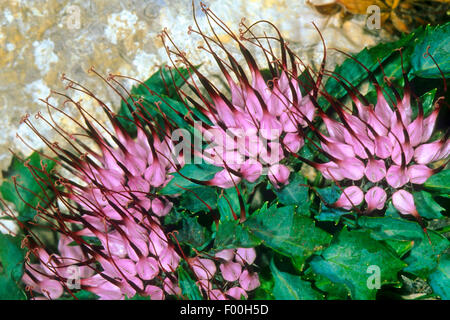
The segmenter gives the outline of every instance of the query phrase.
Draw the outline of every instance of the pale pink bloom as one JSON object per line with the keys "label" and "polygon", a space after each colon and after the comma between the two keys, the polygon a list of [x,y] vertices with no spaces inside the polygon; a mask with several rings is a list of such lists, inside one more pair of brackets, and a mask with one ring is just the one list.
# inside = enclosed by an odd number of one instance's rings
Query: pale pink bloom
{"label": "pale pink bloom", "polygon": [[289,168],[284,165],[277,164],[270,166],[268,175],[269,179],[274,185],[278,187],[281,185],[287,184],[289,178],[290,172]]}
{"label": "pale pink bloom", "polygon": [[225,261],[229,261],[233,259],[235,255],[235,250],[233,249],[227,249],[220,251],[215,254],[215,257],[221,259],[222,259]]}
{"label": "pale pink bloom", "polygon": [[177,268],[180,261],[180,257],[175,251],[172,247],[167,247],[161,254],[159,260],[162,269],[167,272],[174,272]]}
{"label": "pale pink bloom", "polygon": [[251,291],[255,289],[260,286],[260,282],[257,273],[251,273],[246,270],[244,270],[240,276],[239,281],[241,287],[246,291]]}
{"label": "pale pink bloom", "polygon": [[164,293],[162,289],[156,286],[152,285],[148,285],[145,289],[145,293],[149,296],[151,300],[163,300],[164,298]]}
{"label": "pale pink bloom", "polygon": [[434,174],[434,170],[429,168],[425,165],[422,165],[418,164],[420,165],[412,165],[409,167],[407,172],[410,182],[416,184],[422,184],[426,182],[430,176]]}
{"label": "pale pink bloom", "polygon": [[382,210],[384,208],[387,197],[386,193],[382,188],[378,187],[373,187],[367,191],[365,195],[365,200],[367,204],[367,211],[370,212],[376,209],[378,210]]}
{"label": "pale pink bloom", "polygon": [[208,292],[209,299],[212,300],[227,300],[227,299],[223,292],[217,289],[213,289]]}
{"label": "pale pink bloom", "polygon": [[248,296],[247,292],[243,289],[239,287],[233,287],[229,289],[228,289],[225,294],[232,297],[237,300],[241,300],[243,296],[246,300],[248,297]]}
{"label": "pale pink bloom", "polygon": [[240,248],[238,249],[237,250],[235,260],[241,264],[244,265],[246,264],[249,265],[253,264],[256,258],[256,252],[254,248]]}
{"label": "pale pink bloom", "polygon": [[208,280],[212,278],[216,272],[216,266],[214,262],[214,261],[208,259],[198,258],[195,258],[191,259],[190,264],[192,268],[198,279],[208,279]]}
{"label": "pale pink bloom", "polygon": [[367,165],[365,169],[365,175],[368,179],[370,181],[374,183],[379,181],[385,178],[386,174],[386,171],[385,162],[382,160],[369,159]]}
{"label": "pale pink bloom", "polygon": [[231,261],[220,265],[220,270],[223,277],[226,281],[230,281],[232,282],[238,280],[241,274],[242,268],[242,267],[239,263],[231,262]]}
{"label": "pale pink bloom", "polygon": [[248,181],[252,183],[254,182],[261,176],[263,167],[261,163],[259,162],[253,161],[252,159],[248,159],[242,164],[241,168],[241,172],[244,178]]}
{"label": "pale pink bloom", "polygon": [[351,186],[346,188],[345,188],[343,192],[340,196],[338,200],[334,203],[334,206],[346,209],[347,210],[351,210],[352,208],[361,204],[364,199],[364,194],[362,190],[358,187],[356,186]]}
{"label": "pale pink bloom", "polygon": [[176,282],[172,281],[170,278],[166,277],[163,282],[164,284],[163,289],[168,295],[172,295],[181,296],[182,292],[181,293],[181,289]]}
{"label": "pale pink bloom", "polygon": [[141,258],[136,264],[136,270],[140,278],[144,280],[151,280],[155,278],[159,273],[159,267],[158,262],[155,258],[151,257],[147,257],[145,258]]}
{"label": "pale pink bloom", "polygon": [[387,172],[386,177],[387,182],[394,188],[397,188],[401,187],[406,184],[409,180],[406,167],[404,168],[400,166],[396,165],[391,165]]}
{"label": "pale pink bloom", "polygon": [[225,169],[216,173],[213,179],[209,181],[210,185],[214,185],[225,189],[233,187],[239,183],[241,179],[230,172],[226,169]]}
{"label": "pale pink bloom", "polygon": [[404,190],[400,190],[396,192],[395,192],[392,197],[392,202],[395,208],[401,213],[407,215],[417,215],[417,212],[416,207],[414,202],[414,198],[412,194]]}

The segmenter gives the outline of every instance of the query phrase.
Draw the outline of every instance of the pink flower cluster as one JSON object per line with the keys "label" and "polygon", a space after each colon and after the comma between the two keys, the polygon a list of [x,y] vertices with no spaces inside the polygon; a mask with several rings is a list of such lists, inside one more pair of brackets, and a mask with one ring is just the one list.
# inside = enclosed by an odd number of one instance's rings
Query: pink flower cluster
{"label": "pink flower cluster", "polygon": [[302,97],[297,80],[289,76],[286,72],[282,72],[280,77],[271,81],[273,85],[270,89],[257,69],[252,70],[253,81],[251,85],[243,81],[237,84],[226,74],[232,97],[230,103],[221,95],[211,94],[214,106],[215,112],[207,115],[214,125],[203,133],[210,145],[205,151],[205,160],[226,169],[219,171],[211,181],[211,184],[224,188],[232,187],[243,178],[250,182],[254,182],[264,173],[268,174],[269,179],[276,187],[287,183],[290,173],[288,168],[279,162],[285,158],[284,150],[293,153],[297,153],[304,144],[304,139],[298,129],[307,126],[306,118],[310,120],[314,117],[315,109],[308,96]]}
{"label": "pink flower cluster", "polygon": [[[139,127],[137,139],[133,139],[120,129],[116,128],[117,143],[120,147],[113,147],[103,139],[96,140],[103,154],[90,153],[96,161],[82,161],[76,167],[78,177],[85,182],[84,186],[68,182],[62,182],[70,192],[63,194],[59,194],[60,200],[67,203],[68,198],[82,207],[62,221],[74,224],[74,227],[65,226],[60,229],[62,234],[59,243],[59,254],[50,255],[43,249],[33,250],[40,262],[36,264],[27,264],[23,281],[33,290],[51,299],[60,297],[70,280],[69,269],[76,272],[81,288],[94,293],[102,299],[118,299],[131,298],[137,293],[142,296],[148,296],[152,299],[163,299],[165,295],[180,294],[174,273],[180,261],[180,257],[160,224],[159,217],[166,215],[171,209],[172,205],[165,197],[155,196],[155,190],[168,184],[170,177],[167,173],[175,170],[171,162],[171,143],[169,139],[161,141],[156,134],[152,136],[152,145],[147,134]],[[89,244],[88,238],[95,238],[100,244]]]}
{"label": "pink flower cluster", "polygon": [[[424,117],[422,107],[419,102],[417,118],[412,119],[413,110],[411,106],[409,89],[405,90],[404,98],[396,103],[394,109],[391,108],[379,88],[376,107],[365,105],[358,100],[354,100],[358,110],[358,115],[353,115],[345,110],[338,111],[340,121],[333,120],[324,114],[321,115],[326,125],[328,135],[321,135],[321,145],[331,162],[313,165],[321,171],[325,178],[336,181],[352,181],[353,185],[344,189],[342,194],[334,206],[349,210],[366,202],[366,211],[380,210],[384,208],[387,198],[392,195],[393,204],[401,214],[417,215],[413,197],[407,189],[412,185],[421,185],[437,171],[428,166],[432,163],[447,158],[450,152],[450,143],[445,137],[435,141],[429,142],[433,132],[439,108],[435,108],[428,117]],[[371,187],[364,192],[362,188],[367,182],[371,183]]]}
{"label": "pink flower cluster", "polygon": [[[216,253],[214,259],[196,257],[188,260],[189,264],[198,280],[197,284],[200,290],[211,300],[218,300],[235,299],[239,300],[248,297],[247,292],[254,290],[260,285],[258,274],[249,270],[249,266],[253,264],[256,258],[256,253],[254,248],[238,248],[237,250],[233,249],[227,249]],[[216,267],[219,263],[219,268]]]}

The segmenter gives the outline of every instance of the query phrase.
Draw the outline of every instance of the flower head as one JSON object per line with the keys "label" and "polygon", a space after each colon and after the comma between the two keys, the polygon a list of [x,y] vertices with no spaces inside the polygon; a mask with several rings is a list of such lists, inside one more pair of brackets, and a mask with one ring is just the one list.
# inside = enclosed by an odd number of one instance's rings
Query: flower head
{"label": "flower head", "polygon": [[[79,103],[67,98],[81,113],[85,125],[78,123],[82,133],[71,134],[40,116],[39,117],[55,128],[70,145],[66,149],[41,137],[56,155],[55,160],[72,175],[63,176],[60,171],[52,173],[51,185],[46,186],[55,194],[56,202],[48,203],[46,209],[38,204],[36,221],[46,221],[60,236],[57,252],[50,254],[35,234],[27,241],[37,263],[27,262],[23,280],[30,289],[50,299],[56,299],[66,291],[83,289],[94,293],[101,299],[117,299],[130,298],[137,294],[155,299],[163,299],[165,295],[179,294],[175,272],[181,258],[159,219],[171,210],[172,205],[169,199],[156,195],[156,191],[167,184],[171,177],[169,173],[176,170],[178,164],[171,155],[172,143],[165,132],[161,135],[152,125],[144,126],[136,121],[137,137],[133,138],[126,132],[117,119],[101,101],[97,99],[111,120],[114,134],[86,113]],[[69,87],[82,90],[93,96],[87,89],[71,81]],[[35,130],[33,124],[25,117],[24,122]],[[46,100],[47,106],[59,110]],[[42,168],[30,168],[36,172]]]}
{"label": "flower head", "polygon": [[[419,218],[411,192],[415,185],[423,184],[428,178],[443,168],[432,164],[449,157],[449,142],[446,135],[434,141],[429,141],[432,136],[442,99],[435,100],[435,109],[426,117],[421,102],[412,92],[406,75],[404,75],[405,85],[403,98],[390,86],[396,96],[396,101],[388,102],[383,94],[383,90],[373,77],[373,83],[377,91],[377,101],[374,107],[363,98],[359,99],[353,89],[342,83],[352,98],[357,110],[355,115],[325,93],[324,95],[337,112],[338,119],[333,119],[320,110],[320,115],[324,121],[328,134],[318,133],[321,144],[321,150],[331,161],[324,163],[312,163],[326,178],[337,182],[341,185],[353,184],[344,189],[341,196],[334,206],[348,210],[358,207],[363,211],[370,212],[383,209],[387,200],[392,196],[392,204],[403,214],[409,214]],[[413,118],[413,101],[417,106],[417,116]]]}
{"label": "flower head", "polygon": [[[180,95],[185,96],[208,121],[199,129],[208,145],[202,154],[205,161],[224,168],[209,183],[224,188],[232,187],[244,179],[253,183],[263,174],[268,174],[271,182],[277,187],[288,183],[289,169],[285,164],[281,163],[287,154],[298,152],[304,144],[304,130],[315,116],[315,108],[307,94],[302,95],[301,88],[310,93],[316,89],[315,85],[307,86],[298,79],[298,66],[301,62],[286,45],[279,33],[279,38],[271,37],[255,38],[253,31],[242,23],[245,30],[238,37],[206,7],[202,6],[203,11],[208,19],[227,34],[237,45],[247,64],[241,66],[218,37],[211,37],[203,33],[201,29],[190,29],[190,33],[194,32],[202,37],[207,45],[201,48],[208,51],[217,63],[223,75],[229,94],[219,89],[212,81],[201,74],[177,47],[165,31],[161,36],[169,54],[174,54],[177,60],[182,62],[194,70],[190,88],[195,92],[197,99],[193,98],[180,89]],[[266,56],[268,64],[268,73],[263,75],[245,42],[254,46]],[[279,46],[280,58],[274,54],[271,46]],[[190,112],[191,121],[198,120],[194,112]],[[169,49],[169,41],[177,50]],[[261,42],[268,42],[268,46],[263,46]],[[226,59],[221,58],[221,54],[225,55]]]}

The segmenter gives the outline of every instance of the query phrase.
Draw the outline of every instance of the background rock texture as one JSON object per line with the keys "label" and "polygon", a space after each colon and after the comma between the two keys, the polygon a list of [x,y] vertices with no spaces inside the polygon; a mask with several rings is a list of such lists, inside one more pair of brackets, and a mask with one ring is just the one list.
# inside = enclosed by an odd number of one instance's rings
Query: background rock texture
{"label": "background rock texture", "polygon": [[[201,42],[198,36],[187,34],[188,26],[193,25],[191,0],[150,0],[144,1],[88,0],[0,0],[0,169],[7,169],[11,156],[8,147],[27,155],[31,152],[16,136],[16,132],[36,148],[44,146],[19,119],[29,113],[41,132],[47,135],[51,134],[47,126],[35,121],[32,115],[39,111],[46,113],[46,106],[38,99],[47,97],[51,89],[63,91],[65,87],[60,80],[62,73],[88,87],[117,111],[119,99],[96,77],[85,71],[93,65],[99,73],[106,75],[110,72],[123,74],[144,80],[161,65],[168,61],[166,52],[156,34],[166,27],[173,39],[188,55],[194,62],[203,62],[202,71],[209,76],[219,72],[207,53],[197,49]],[[323,34],[328,47],[335,47],[348,52],[355,52],[390,37],[381,30],[368,31],[365,25],[366,16],[355,16],[349,19],[343,19],[341,14],[326,16],[319,13],[308,1],[296,0],[208,0],[207,4],[224,22],[237,32],[241,18],[245,17],[248,24],[260,19],[270,20],[277,25],[296,53],[308,63],[317,64],[322,58],[323,49],[318,32],[314,28],[311,22],[315,22]],[[74,100],[83,99],[83,106],[99,119],[105,118],[97,105],[82,95],[74,94]],[[207,29],[207,24],[197,4],[199,24]],[[340,58],[330,51],[329,65],[333,66]],[[63,117],[56,117],[62,126],[71,126]],[[229,37],[224,36],[221,40],[232,45]],[[64,110],[71,111],[63,105],[58,105]]]}

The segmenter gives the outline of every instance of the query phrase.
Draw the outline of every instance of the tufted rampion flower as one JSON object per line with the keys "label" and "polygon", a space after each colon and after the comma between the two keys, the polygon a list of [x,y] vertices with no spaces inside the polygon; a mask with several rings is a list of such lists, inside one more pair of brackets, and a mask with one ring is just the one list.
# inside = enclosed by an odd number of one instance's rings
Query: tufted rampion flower
{"label": "tufted rampion flower", "polygon": [[[421,101],[412,92],[405,74],[405,85],[403,97],[390,85],[397,99],[390,104],[384,96],[382,89],[372,75],[371,78],[377,91],[377,101],[374,107],[363,98],[357,98],[355,92],[342,82],[342,84],[352,98],[357,110],[354,115],[333,98],[324,93],[324,95],[336,110],[337,120],[333,119],[320,110],[319,111],[327,130],[327,134],[318,133],[321,143],[321,150],[331,161],[324,163],[310,163],[328,179],[338,182],[343,192],[334,206],[348,210],[355,208],[366,213],[383,209],[387,200],[392,199],[393,206],[402,214],[411,215],[420,220],[411,192],[418,185],[423,184],[426,180],[445,166],[450,152],[450,145],[447,134],[430,142],[443,98],[437,99],[429,115],[425,116]],[[413,117],[413,104],[417,107],[417,116]],[[440,160],[444,160],[444,164],[432,165]]]}
{"label": "tufted rampion flower", "polygon": [[[205,35],[201,29],[190,28],[190,33],[194,32],[203,38],[206,46],[201,48],[210,53],[220,68],[229,93],[219,90],[211,81],[201,74],[177,47],[165,31],[161,36],[169,55],[175,54],[177,60],[185,64],[194,71],[190,81],[190,88],[195,92],[196,100],[180,89],[179,94],[186,97],[207,120],[199,128],[205,142],[209,144],[201,153],[205,161],[224,168],[209,183],[224,188],[233,187],[243,179],[253,183],[263,174],[268,175],[269,180],[277,187],[288,183],[289,169],[282,161],[289,153],[297,153],[304,144],[304,129],[315,116],[315,108],[311,102],[308,94],[303,96],[300,87],[309,92],[315,91],[315,85],[307,86],[298,79],[298,64],[302,63],[290,50],[281,36],[256,38],[252,30],[242,22],[243,31],[237,36],[207,8],[202,3],[202,9],[207,19],[219,29],[223,30],[237,45],[247,64],[241,66],[233,56],[225,47],[214,31],[214,36]],[[254,58],[243,42],[248,42],[262,52],[267,59],[268,65],[267,74],[263,75]],[[193,122],[201,120],[194,112],[190,112],[188,119]],[[274,54],[271,46],[278,47],[281,53],[279,57]],[[172,44],[175,49],[168,48],[167,39]],[[221,52],[225,55],[226,59],[221,58]],[[264,47],[263,43],[270,43]]]}
{"label": "tufted rampion flower", "polygon": [[[29,289],[49,299],[59,298],[65,291],[70,294],[74,291],[82,289],[94,293],[101,299],[117,299],[132,298],[135,294],[161,300],[167,295],[180,295],[175,273],[181,258],[160,222],[160,217],[166,216],[173,206],[169,199],[156,195],[156,191],[167,184],[171,177],[168,173],[176,171],[181,164],[170,154],[173,147],[167,132],[158,131],[151,123],[145,126],[135,119],[129,119],[137,125],[137,137],[133,138],[126,132],[112,113],[103,102],[82,86],[66,78],[71,89],[82,91],[97,101],[111,120],[114,133],[91,117],[80,104],[64,94],[60,94],[80,112],[84,123],[75,121],[81,132],[71,134],[40,115],[36,116],[58,131],[68,144],[66,149],[40,136],[56,156],[55,161],[71,175],[64,175],[59,171],[51,173],[50,179],[40,179],[36,172],[44,172],[44,168],[30,167],[31,173],[55,195],[55,201],[49,203],[50,193],[40,199],[42,203],[33,208],[37,213],[35,221],[45,227],[49,227],[60,235],[57,252],[51,253],[32,231],[27,243],[35,257],[36,263],[28,259],[23,280]],[[30,120],[26,117],[22,120],[34,131],[40,135]],[[62,111],[50,103],[47,98],[46,105],[58,111]],[[142,109],[136,101],[137,110],[132,117]]]}

